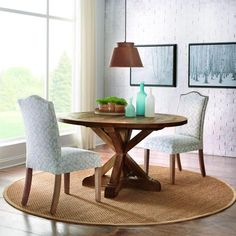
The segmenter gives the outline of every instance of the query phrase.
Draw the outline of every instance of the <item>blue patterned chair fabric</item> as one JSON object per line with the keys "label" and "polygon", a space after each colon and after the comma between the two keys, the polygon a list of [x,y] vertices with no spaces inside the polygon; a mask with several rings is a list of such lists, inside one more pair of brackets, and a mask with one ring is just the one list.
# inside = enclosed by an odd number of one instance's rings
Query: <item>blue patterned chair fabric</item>
{"label": "blue patterned chair fabric", "polygon": [[95,152],[77,148],[67,147],[61,147],[59,140],[59,132],[53,103],[46,100],[36,95],[23,99],[18,100],[22,114],[26,131],[26,145],[27,149],[26,158],[26,175],[24,191],[23,190],[22,204],[24,207],[27,203],[31,187],[32,174],[33,170],[37,170],[49,172],[55,175],[54,189],[52,202],[50,211],[53,215],[56,211],[60,195],[61,181],[61,174],[64,174],[64,192],[69,195],[70,177],[70,172],[76,171],[84,169],[95,168],[95,195],[96,201],[100,201],[101,197],[101,160],[99,155]]}
{"label": "blue patterned chair fabric", "polygon": [[181,94],[177,113],[184,116],[188,118],[188,124],[181,126],[175,128],[175,134],[169,135],[158,135],[145,138],[138,146],[143,148],[147,150],[157,150],[161,152],[172,154],[177,154],[197,150],[203,150],[203,130],[206,107],[208,102],[208,97],[204,96],[197,92],[193,91],[186,94]]}
{"label": "blue patterned chair fabric", "polygon": [[26,130],[27,149],[26,160],[26,167],[34,169],[49,172],[55,174],[60,174],[85,169],[99,167],[101,166],[101,161],[100,157],[97,153],[90,151],[77,148],[65,147],[60,148],[59,136],[59,132],[55,113],[53,103],[46,100],[38,96],[34,95],[23,100],[19,100],[19,103],[22,113]]}

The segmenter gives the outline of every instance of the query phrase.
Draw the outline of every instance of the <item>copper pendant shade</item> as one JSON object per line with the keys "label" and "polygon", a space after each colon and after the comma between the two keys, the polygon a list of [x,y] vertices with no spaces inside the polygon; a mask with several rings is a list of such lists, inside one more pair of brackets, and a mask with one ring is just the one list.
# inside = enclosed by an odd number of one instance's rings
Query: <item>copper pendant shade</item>
{"label": "copper pendant shade", "polygon": [[125,1],[125,41],[123,42],[118,42],[117,44],[118,46],[114,48],[110,63],[110,67],[143,67],[143,65],[138,51],[136,47],[134,47],[134,43],[132,42],[126,42],[126,14],[127,4],[126,0]]}
{"label": "copper pendant shade", "polygon": [[137,48],[135,47],[133,42],[119,42],[117,43],[118,47],[114,48],[110,64],[110,67],[143,67],[142,61],[141,61]]}

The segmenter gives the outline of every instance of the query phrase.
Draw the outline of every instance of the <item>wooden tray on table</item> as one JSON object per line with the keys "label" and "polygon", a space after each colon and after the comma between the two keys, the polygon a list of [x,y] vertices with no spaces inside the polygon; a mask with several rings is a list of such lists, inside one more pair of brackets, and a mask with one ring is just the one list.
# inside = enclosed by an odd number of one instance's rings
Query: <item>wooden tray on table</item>
{"label": "wooden tray on table", "polygon": [[122,116],[126,113],[122,112],[108,112],[110,111],[103,112],[101,111],[97,108],[96,107],[94,113],[100,115],[107,115],[118,116]]}

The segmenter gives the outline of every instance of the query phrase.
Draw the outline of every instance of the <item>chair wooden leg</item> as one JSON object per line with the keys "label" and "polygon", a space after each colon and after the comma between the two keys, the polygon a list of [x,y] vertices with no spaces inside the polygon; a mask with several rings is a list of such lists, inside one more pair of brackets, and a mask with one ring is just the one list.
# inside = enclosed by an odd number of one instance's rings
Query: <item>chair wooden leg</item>
{"label": "chair wooden leg", "polygon": [[148,175],[149,171],[149,161],[150,153],[150,149],[144,149],[144,169],[147,175]]}
{"label": "chair wooden leg", "polygon": [[55,175],[54,189],[52,202],[50,212],[52,215],[55,214],[56,210],[57,210],[57,206],[59,201],[60,194],[61,184],[61,175]]}
{"label": "chair wooden leg", "polygon": [[204,157],[203,150],[201,149],[197,150],[199,151],[199,163],[202,176],[205,177],[206,175],[205,166],[204,161]]}
{"label": "chair wooden leg", "polygon": [[102,178],[101,173],[102,169],[100,167],[96,167],[98,168],[95,168],[95,199],[97,202],[101,202],[101,176]]}
{"label": "chair wooden leg", "polygon": [[182,167],[180,158],[180,154],[178,154],[180,153],[176,154],[177,164],[179,171],[182,171]]}
{"label": "chair wooden leg", "polygon": [[101,202],[101,195],[102,179],[102,169],[101,167],[97,167],[96,169],[95,167],[95,175],[94,173],[95,177],[95,199],[97,202]]}
{"label": "chair wooden leg", "polygon": [[64,176],[64,192],[65,194],[69,194],[70,188],[70,173],[65,173]]}
{"label": "chair wooden leg", "polygon": [[170,182],[171,184],[175,184],[175,154],[170,154]]}
{"label": "chair wooden leg", "polygon": [[27,204],[31,188],[32,179],[32,175],[33,169],[31,168],[26,168],[26,175],[24,188],[23,195],[21,203],[24,207]]}

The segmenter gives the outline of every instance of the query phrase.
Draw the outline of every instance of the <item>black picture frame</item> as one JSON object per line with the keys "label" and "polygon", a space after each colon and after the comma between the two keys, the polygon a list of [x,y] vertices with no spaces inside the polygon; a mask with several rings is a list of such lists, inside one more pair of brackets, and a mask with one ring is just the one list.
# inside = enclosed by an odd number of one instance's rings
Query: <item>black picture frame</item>
{"label": "black picture frame", "polygon": [[177,56],[177,44],[153,44],[149,45],[135,45],[138,50],[144,67],[138,68],[130,68],[130,86],[139,86],[140,82],[144,82],[145,86],[162,87],[176,87],[176,78]]}
{"label": "black picture frame", "polygon": [[236,42],[222,42],[218,43],[195,43],[189,44],[188,51],[188,87],[221,88],[236,88]]}

